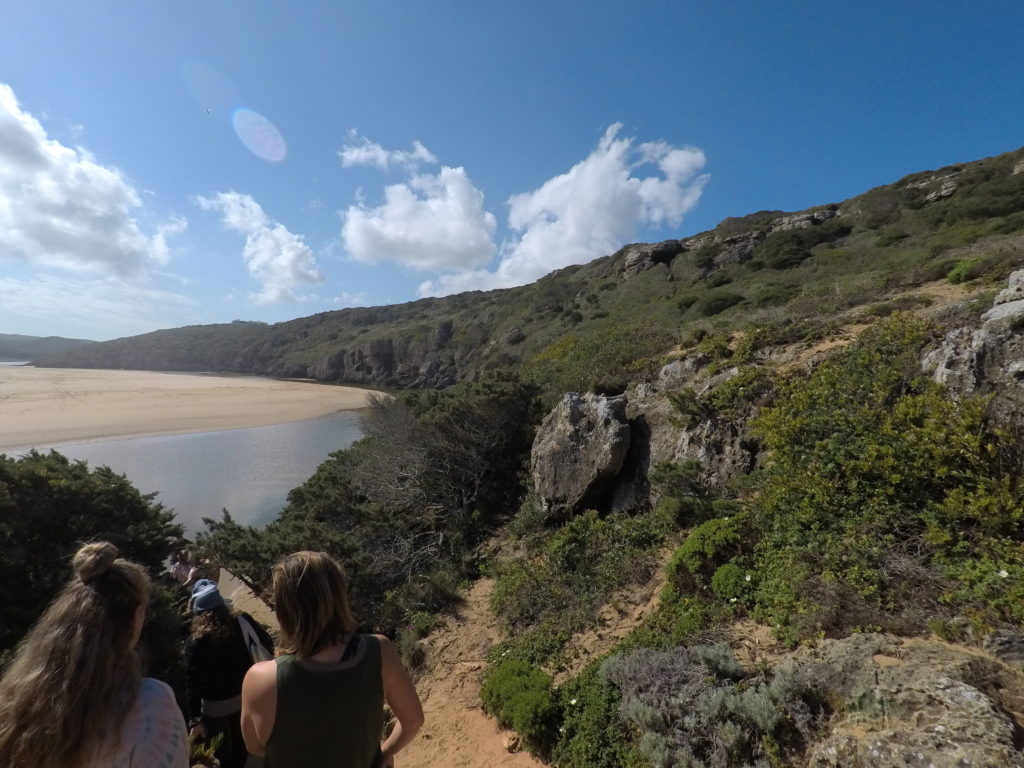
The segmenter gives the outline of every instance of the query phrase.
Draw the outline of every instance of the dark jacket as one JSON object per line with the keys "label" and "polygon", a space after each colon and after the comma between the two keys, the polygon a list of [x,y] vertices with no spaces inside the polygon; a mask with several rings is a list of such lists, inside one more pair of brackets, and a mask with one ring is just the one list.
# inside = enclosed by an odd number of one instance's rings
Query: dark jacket
{"label": "dark jacket", "polygon": [[[199,638],[189,637],[185,646],[185,678],[187,717],[190,722],[201,715],[201,700],[225,700],[238,696],[241,691],[242,681],[252,662],[249,651],[244,642],[240,625],[236,617],[230,622],[230,630],[227,638],[208,635]],[[273,642],[263,626],[246,613],[240,613],[254,628],[265,648],[273,652]]]}

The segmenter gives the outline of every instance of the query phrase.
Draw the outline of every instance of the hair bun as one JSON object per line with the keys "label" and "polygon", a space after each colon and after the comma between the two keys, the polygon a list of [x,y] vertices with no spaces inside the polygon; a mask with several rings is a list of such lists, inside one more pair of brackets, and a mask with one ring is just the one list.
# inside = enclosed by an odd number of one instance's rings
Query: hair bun
{"label": "hair bun", "polygon": [[81,547],[75,555],[72,562],[75,573],[83,582],[87,583],[101,576],[113,565],[119,554],[118,549],[112,544],[108,542],[92,542]]}

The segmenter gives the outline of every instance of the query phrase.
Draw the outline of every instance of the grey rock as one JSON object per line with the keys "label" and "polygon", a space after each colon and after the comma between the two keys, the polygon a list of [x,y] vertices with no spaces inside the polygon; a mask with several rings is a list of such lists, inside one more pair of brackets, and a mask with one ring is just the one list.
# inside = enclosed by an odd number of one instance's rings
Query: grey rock
{"label": "grey rock", "polygon": [[726,238],[721,241],[721,247],[714,259],[713,265],[717,269],[733,264],[744,263],[750,259],[756,246],[766,238],[766,233],[763,229]]}
{"label": "grey rock", "polygon": [[503,343],[510,345],[515,345],[520,343],[526,339],[526,336],[520,327],[514,327],[507,332]]}
{"label": "grey rock", "polygon": [[613,480],[620,472],[630,447],[631,429],[626,417],[626,396],[607,397],[589,393],[585,394],[567,393],[544,419],[537,432],[531,453],[531,473],[534,489],[539,501],[550,519],[563,519],[588,507],[608,509],[610,503],[608,494]]}
{"label": "grey rock", "polygon": [[994,301],[994,306],[1017,301],[1024,300],[1024,270],[1018,270],[1010,275],[1008,282],[1008,286],[997,295]]}
{"label": "grey rock", "polygon": [[677,463],[691,459],[701,462],[704,481],[714,487],[723,488],[734,478],[750,472],[756,465],[759,458],[759,448],[748,427],[750,419],[756,412],[756,407],[732,420],[712,418],[691,427],[681,424],[679,416],[667,398],[668,394],[688,388],[701,395],[729,380],[739,372],[735,368],[713,375],[708,375],[704,360],[699,355],[670,362],[661,369],[655,382],[637,385],[629,400],[628,415],[633,423],[642,420],[649,435],[647,450],[647,463],[649,468],[663,462]]}
{"label": "grey rock", "polygon": [[837,207],[829,207],[783,216],[771,221],[769,225],[769,232],[803,229],[818,225],[837,216]]}
{"label": "grey rock", "polygon": [[624,249],[622,271],[626,275],[633,275],[652,268],[657,264],[667,264],[683,249],[679,240],[668,240],[657,243],[649,244],[637,244],[628,246]]}
{"label": "grey rock", "polygon": [[1016,298],[1024,288],[1024,269],[1011,275],[1008,288],[1000,293],[994,306],[981,317],[980,324],[975,327],[962,327],[951,330],[937,348],[926,355],[922,366],[934,379],[950,388],[955,395],[994,394],[993,405],[999,415],[1019,423],[1024,422],[1024,296]]}
{"label": "grey rock", "polygon": [[905,641],[886,635],[860,634],[840,640],[823,640],[816,648],[803,650],[778,665],[776,671],[799,666],[839,703],[840,717],[827,736],[811,748],[807,763],[810,768],[837,768],[849,766],[869,766],[876,768],[992,766],[1002,768],[1024,767],[1024,758],[1013,742],[1017,726],[1007,712],[1024,684],[1024,673],[989,656],[935,641],[917,639]]}
{"label": "grey rock", "polygon": [[1017,630],[1003,629],[992,633],[985,638],[984,649],[1005,663],[1024,669],[1024,634]]}

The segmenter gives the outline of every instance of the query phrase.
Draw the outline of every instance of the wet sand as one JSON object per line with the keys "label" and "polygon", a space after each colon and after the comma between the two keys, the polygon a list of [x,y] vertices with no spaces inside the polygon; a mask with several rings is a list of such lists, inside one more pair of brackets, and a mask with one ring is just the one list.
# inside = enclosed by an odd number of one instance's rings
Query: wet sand
{"label": "wet sand", "polygon": [[37,368],[24,366],[0,366],[0,453],[26,450],[31,447],[109,438],[202,432],[279,424],[365,407],[369,390],[312,383],[239,376],[235,377],[136,371]]}

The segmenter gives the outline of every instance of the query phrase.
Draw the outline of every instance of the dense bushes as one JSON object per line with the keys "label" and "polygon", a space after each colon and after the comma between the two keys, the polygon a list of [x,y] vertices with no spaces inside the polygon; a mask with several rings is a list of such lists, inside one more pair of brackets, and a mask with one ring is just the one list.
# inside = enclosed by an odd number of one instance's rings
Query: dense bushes
{"label": "dense bushes", "polygon": [[676,335],[667,329],[651,326],[632,326],[624,325],[599,328],[585,333],[568,333],[552,343],[524,365],[524,377],[538,386],[550,400],[570,391],[579,392],[589,391],[609,379],[630,379],[651,365],[652,360],[666,351],[677,341]]}
{"label": "dense bushes", "polygon": [[[600,518],[595,511],[573,517],[561,528],[534,539],[532,548],[518,558],[500,565],[492,600],[493,610],[514,633],[503,647],[517,657],[544,664],[556,656],[571,634],[588,626],[595,620],[598,610],[617,589],[647,579],[653,567],[653,552],[663,540],[670,521],[657,512],[631,517],[621,514]],[[529,515],[529,509],[519,513]]]}
{"label": "dense bushes", "polygon": [[488,672],[481,690],[481,698],[487,711],[494,716],[503,726],[512,728],[525,740],[527,745],[537,752],[546,753],[554,741],[557,716],[557,709],[552,693],[550,676],[526,662],[515,660],[508,660],[500,663]]}
{"label": "dense bushes", "polygon": [[148,672],[181,690],[180,647],[182,594],[176,583],[169,587],[160,578],[175,541],[182,536],[182,527],[174,522],[173,513],[155,500],[156,494],[142,494],[125,477],[104,466],[90,469],[85,462],[70,460],[54,451],[44,455],[33,451],[19,458],[0,455],[0,584],[6,585],[0,608],[0,665],[71,575],[70,558],[84,541],[107,540],[116,545],[122,556],[142,564],[152,576],[153,588],[141,643]]}
{"label": "dense bushes", "polygon": [[3,555],[0,559],[0,583],[7,586],[0,609],[0,651],[12,647],[27,631],[70,576],[70,558],[82,542],[106,539],[114,544],[124,556],[142,564],[154,577],[163,571],[175,540],[182,536],[182,528],[174,522],[173,513],[154,500],[156,494],[142,494],[123,476],[104,466],[91,470],[85,462],[70,460],[54,451],[44,455],[33,451],[18,459],[0,454],[0,540],[3,544]]}
{"label": "dense bushes", "polygon": [[[453,602],[460,579],[476,570],[476,548],[521,494],[520,472],[530,447],[538,409],[533,387],[508,376],[459,386],[442,391],[423,391],[376,399],[362,420],[365,438],[347,450],[333,454],[310,479],[290,493],[288,504],[277,520],[261,530],[239,526],[226,515],[222,521],[207,521],[209,531],[197,537],[200,548],[240,575],[258,591],[266,589],[271,566],[285,553],[314,546],[340,557],[349,572],[354,610],[363,625],[395,634],[414,613],[439,611]],[[414,637],[405,644],[414,650]]]}
{"label": "dense bushes", "polygon": [[[947,606],[971,612],[981,621],[1022,620],[1024,612],[1014,600],[1024,579],[1019,522],[1024,518],[1021,445],[1014,436],[990,422],[983,400],[956,401],[920,373],[920,351],[927,338],[926,328],[899,315],[864,334],[859,342],[823,362],[810,377],[793,378],[773,406],[763,410],[755,425],[771,459],[757,478],[758,493],[750,500],[751,523],[738,543],[724,540],[705,548],[693,533],[683,549],[706,557],[703,570],[720,567],[721,542],[740,549],[734,562],[753,576],[756,588],[746,599],[749,608],[793,638],[821,632],[840,632],[859,625],[908,630],[922,628],[927,618]],[[694,571],[693,556],[679,556]]]}
{"label": "dense bushes", "polygon": [[786,269],[797,265],[811,256],[811,249],[820,244],[833,242],[851,233],[852,225],[845,221],[833,219],[827,222],[807,228],[775,231],[754,249],[753,258],[773,269]]}
{"label": "dense bushes", "polygon": [[745,674],[726,646],[699,646],[661,651],[641,649],[627,655],[610,657],[603,665],[601,673],[621,690],[621,715],[641,732],[636,747],[648,767],[727,768],[739,765],[766,766],[780,764],[798,754],[813,737],[825,711],[813,681],[791,670],[753,675]]}

